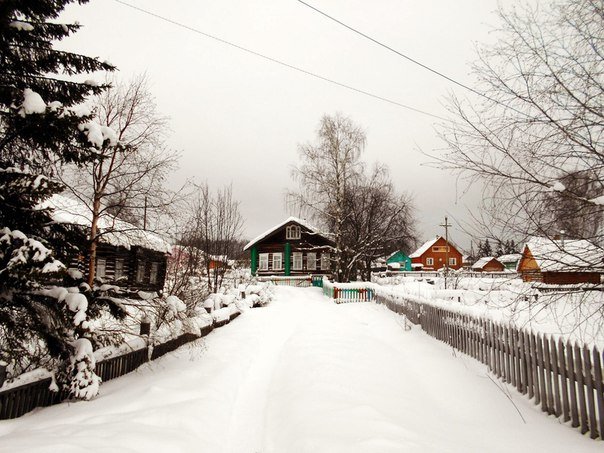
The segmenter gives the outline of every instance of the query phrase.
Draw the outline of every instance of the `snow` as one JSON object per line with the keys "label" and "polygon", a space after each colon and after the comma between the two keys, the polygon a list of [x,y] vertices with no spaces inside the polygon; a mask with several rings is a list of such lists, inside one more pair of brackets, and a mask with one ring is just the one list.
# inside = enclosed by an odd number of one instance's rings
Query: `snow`
{"label": "snow", "polygon": [[497,257],[497,260],[504,264],[507,263],[511,263],[519,261],[522,257],[522,255],[520,254],[515,253],[513,254],[508,254]]}
{"label": "snow", "polygon": [[485,366],[432,338],[416,327],[406,332],[402,318],[375,304],[337,305],[322,296],[319,289],[279,287],[276,300],[264,308],[250,310],[228,326],[159,359],[126,376],[104,383],[97,398],[87,403],[63,404],[36,411],[19,419],[0,422],[0,452],[81,452],[121,451],[136,452],[163,451],[178,452],[301,453],[476,452],[544,451],[553,452],[601,452],[602,444],[580,435],[579,431],[543,414],[532,402],[489,374]]}
{"label": "snow", "polygon": [[117,134],[112,128],[102,125],[94,121],[90,121],[81,124],[77,127],[84,133],[91,144],[98,149],[102,148],[106,140],[109,146],[116,146],[118,142]]}
{"label": "snow", "polygon": [[13,21],[9,23],[9,26],[16,29],[20,31],[31,31],[34,29],[33,25],[27,22],[20,21],[16,20],[18,21]]}
{"label": "snow", "polygon": [[598,205],[604,205],[604,195],[589,200],[590,202],[595,204]]}
{"label": "snow", "polygon": [[46,105],[39,94],[35,92],[29,88],[24,89],[24,100],[19,110],[19,114],[24,117],[30,114],[40,114],[45,113],[46,109]]}
{"label": "snow", "polygon": [[481,269],[492,260],[496,258],[491,256],[489,257],[483,257],[481,258],[472,265],[472,269]]}
{"label": "snow", "polygon": [[604,251],[592,243],[586,240],[567,239],[563,240],[554,240],[543,237],[531,237],[524,247],[528,248],[542,271],[604,271],[603,265]]}
{"label": "snow", "polygon": [[[129,249],[133,246],[138,246],[161,252],[168,253],[172,250],[172,246],[159,235],[150,231],[143,230],[127,222],[115,218],[109,215],[102,215],[98,221],[98,227],[102,234],[101,241],[116,246],[121,246]],[[49,207],[53,209],[52,216],[53,220],[58,223],[81,225],[89,228],[92,220],[92,214],[90,208],[82,202],[61,194],[56,194],[39,205],[40,209]]]}
{"label": "snow", "polygon": [[244,251],[248,249],[256,243],[262,240],[267,237],[274,232],[278,230],[290,222],[294,222],[302,226],[308,230],[312,233],[322,236],[328,240],[331,241],[324,233],[319,232],[317,228],[314,227],[308,223],[306,221],[296,217],[291,216],[284,221],[266,231],[253,239],[246,244],[243,249]]}
{"label": "snow", "polygon": [[556,181],[550,188],[551,191],[563,192],[566,188],[565,185],[558,181]]}

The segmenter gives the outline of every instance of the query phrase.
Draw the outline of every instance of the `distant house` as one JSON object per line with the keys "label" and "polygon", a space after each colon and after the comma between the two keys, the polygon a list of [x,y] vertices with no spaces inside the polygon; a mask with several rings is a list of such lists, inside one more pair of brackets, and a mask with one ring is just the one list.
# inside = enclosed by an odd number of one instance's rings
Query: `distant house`
{"label": "distant house", "polygon": [[399,250],[394,252],[386,258],[386,263],[388,268],[393,270],[404,271],[411,271],[412,269],[411,262],[411,258],[402,251]]}
{"label": "distant house", "polygon": [[331,254],[334,243],[327,236],[311,226],[305,221],[294,217],[290,217],[284,221],[263,233],[245,245],[244,250],[250,250],[251,269],[252,275],[282,275],[287,276],[317,274],[329,274],[331,270]]}
{"label": "distant house", "polygon": [[586,240],[554,240],[542,237],[532,237],[525,245],[517,269],[524,281],[535,281],[550,284],[563,284],[592,283],[597,284],[601,282],[601,276],[604,272],[604,254],[601,248]]}
{"label": "distant house", "polygon": [[[163,289],[167,266],[167,258],[172,248],[170,244],[158,235],[111,216],[104,216],[99,219],[100,242],[97,244],[95,277],[101,280],[132,289],[148,291],[159,291]],[[52,217],[55,222],[69,226],[81,242],[80,253],[67,252],[69,262],[64,263],[67,267],[81,271],[86,276],[89,262],[87,254],[87,239],[91,221],[91,211],[84,203],[63,195],[55,195],[41,205],[53,208]]]}
{"label": "distant house", "polygon": [[506,270],[516,270],[517,266],[519,262],[522,257],[522,254],[516,253],[512,254],[508,254],[497,257],[497,260],[503,264]]}
{"label": "distant house", "polygon": [[472,271],[477,272],[500,272],[504,271],[505,267],[497,258],[493,257],[482,257],[472,265]]}
{"label": "distant house", "polygon": [[448,268],[456,270],[461,269],[463,257],[462,254],[451,242],[447,243],[445,239],[440,236],[436,236],[436,238],[427,241],[414,252],[409,255],[413,269],[434,270],[438,270],[445,267],[447,256],[448,258]]}

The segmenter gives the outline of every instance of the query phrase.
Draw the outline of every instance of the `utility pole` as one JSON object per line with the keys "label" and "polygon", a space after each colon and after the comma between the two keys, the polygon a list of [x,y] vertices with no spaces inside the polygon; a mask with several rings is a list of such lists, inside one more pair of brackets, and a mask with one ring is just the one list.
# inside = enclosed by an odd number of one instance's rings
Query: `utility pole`
{"label": "utility pole", "polygon": [[447,279],[449,271],[449,251],[448,232],[448,228],[452,226],[452,225],[448,223],[448,218],[446,215],[445,218],[444,224],[440,224],[440,226],[445,228],[445,234],[446,246],[445,251],[446,255],[445,268],[445,289],[447,289]]}
{"label": "utility pole", "polygon": [[145,196],[144,199],[144,206],[143,225],[143,230],[146,230],[147,228],[147,196]]}

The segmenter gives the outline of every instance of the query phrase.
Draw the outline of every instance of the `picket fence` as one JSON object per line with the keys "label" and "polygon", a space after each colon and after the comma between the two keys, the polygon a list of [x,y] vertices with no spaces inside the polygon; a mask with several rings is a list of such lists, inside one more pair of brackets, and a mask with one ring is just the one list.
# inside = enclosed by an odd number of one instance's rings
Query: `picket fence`
{"label": "picket fence", "polygon": [[374,289],[369,285],[365,287],[354,287],[346,286],[349,284],[339,284],[331,282],[327,278],[323,278],[323,294],[333,299],[335,303],[368,302],[374,299]]}
{"label": "picket fence", "polygon": [[[105,382],[132,372],[148,361],[157,359],[167,353],[175,350],[185,344],[196,340],[209,334],[215,328],[225,324],[236,318],[240,314],[236,312],[223,322],[204,327],[199,335],[187,333],[161,344],[146,347],[114,357],[100,361],[96,364],[95,372]],[[60,403],[68,399],[69,395],[66,391],[53,392],[49,388],[51,384],[51,377],[38,381],[29,383],[0,392],[0,420],[17,418],[38,407],[45,407]]]}
{"label": "picket fence", "polygon": [[378,290],[374,300],[393,311],[404,315],[413,323],[421,326],[426,333],[487,365],[489,370],[503,381],[512,385],[521,393],[534,400],[535,405],[540,405],[542,411],[560,418],[593,439],[604,439],[604,391],[603,372],[604,356],[597,348],[552,338],[541,334],[497,323],[487,319],[470,316],[427,304],[399,297],[394,297]]}

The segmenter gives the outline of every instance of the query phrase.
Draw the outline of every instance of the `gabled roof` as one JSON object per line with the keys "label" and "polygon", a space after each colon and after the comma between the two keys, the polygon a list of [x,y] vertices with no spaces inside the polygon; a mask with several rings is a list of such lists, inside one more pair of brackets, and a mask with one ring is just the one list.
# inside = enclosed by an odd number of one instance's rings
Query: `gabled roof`
{"label": "gabled roof", "polygon": [[511,263],[516,262],[520,260],[522,256],[522,254],[516,253],[512,254],[508,254],[497,257],[497,260],[501,262],[502,263]]}
{"label": "gabled roof", "polygon": [[[422,256],[425,252],[429,250],[431,246],[435,244],[438,240],[441,239],[446,240],[440,236],[438,234],[435,238],[427,241],[423,244],[414,252],[409,255],[410,258],[418,258]],[[455,248],[459,252],[459,248],[453,243],[449,240],[448,242],[449,246]]]}
{"label": "gabled roof", "polygon": [[586,240],[575,240],[571,239],[559,240],[554,240],[542,237],[531,237],[525,246],[525,250],[528,249],[535,260],[541,271],[596,271],[600,272],[604,271],[604,252],[601,248]]}
{"label": "gabled roof", "polygon": [[385,258],[387,260],[391,258],[400,253],[401,254],[405,257],[409,257],[401,250],[396,250],[393,252]]}
{"label": "gabled roof", "polygon": [[481,269],[493,260],[500,261],[496,258],[491,256],[489,257],[485,257],[481,258],[472,265],[472,269]]}
{"label": "gabled roof", "polygon": [[272,234],[291,222],[295,223],[303,227],[311,232],[324,238],[330,242],[332,242],[332,240],[305,221],[299,218],[291,216],[284,221],[272,227],[268,230],[253,239],[245,245],[243,249],[244,251],[248,249],[254,245]]}
{"label": "gabled roof", "polygon": [[[98,227],[101,234],[101,242],[116,246],[120,246],[129,249],[133,246],[143,247],[152,250],[167,253],[171,252],[172,246],[158,234],[139,228],[134,225],[109,215],[102,215],[98,221]],[[51,207],[53,220],[58,223],[78,225],[90,229],[92,214],[90,208],[81,201],[61,194],[56,194],[39,205],[43,208]]]}

